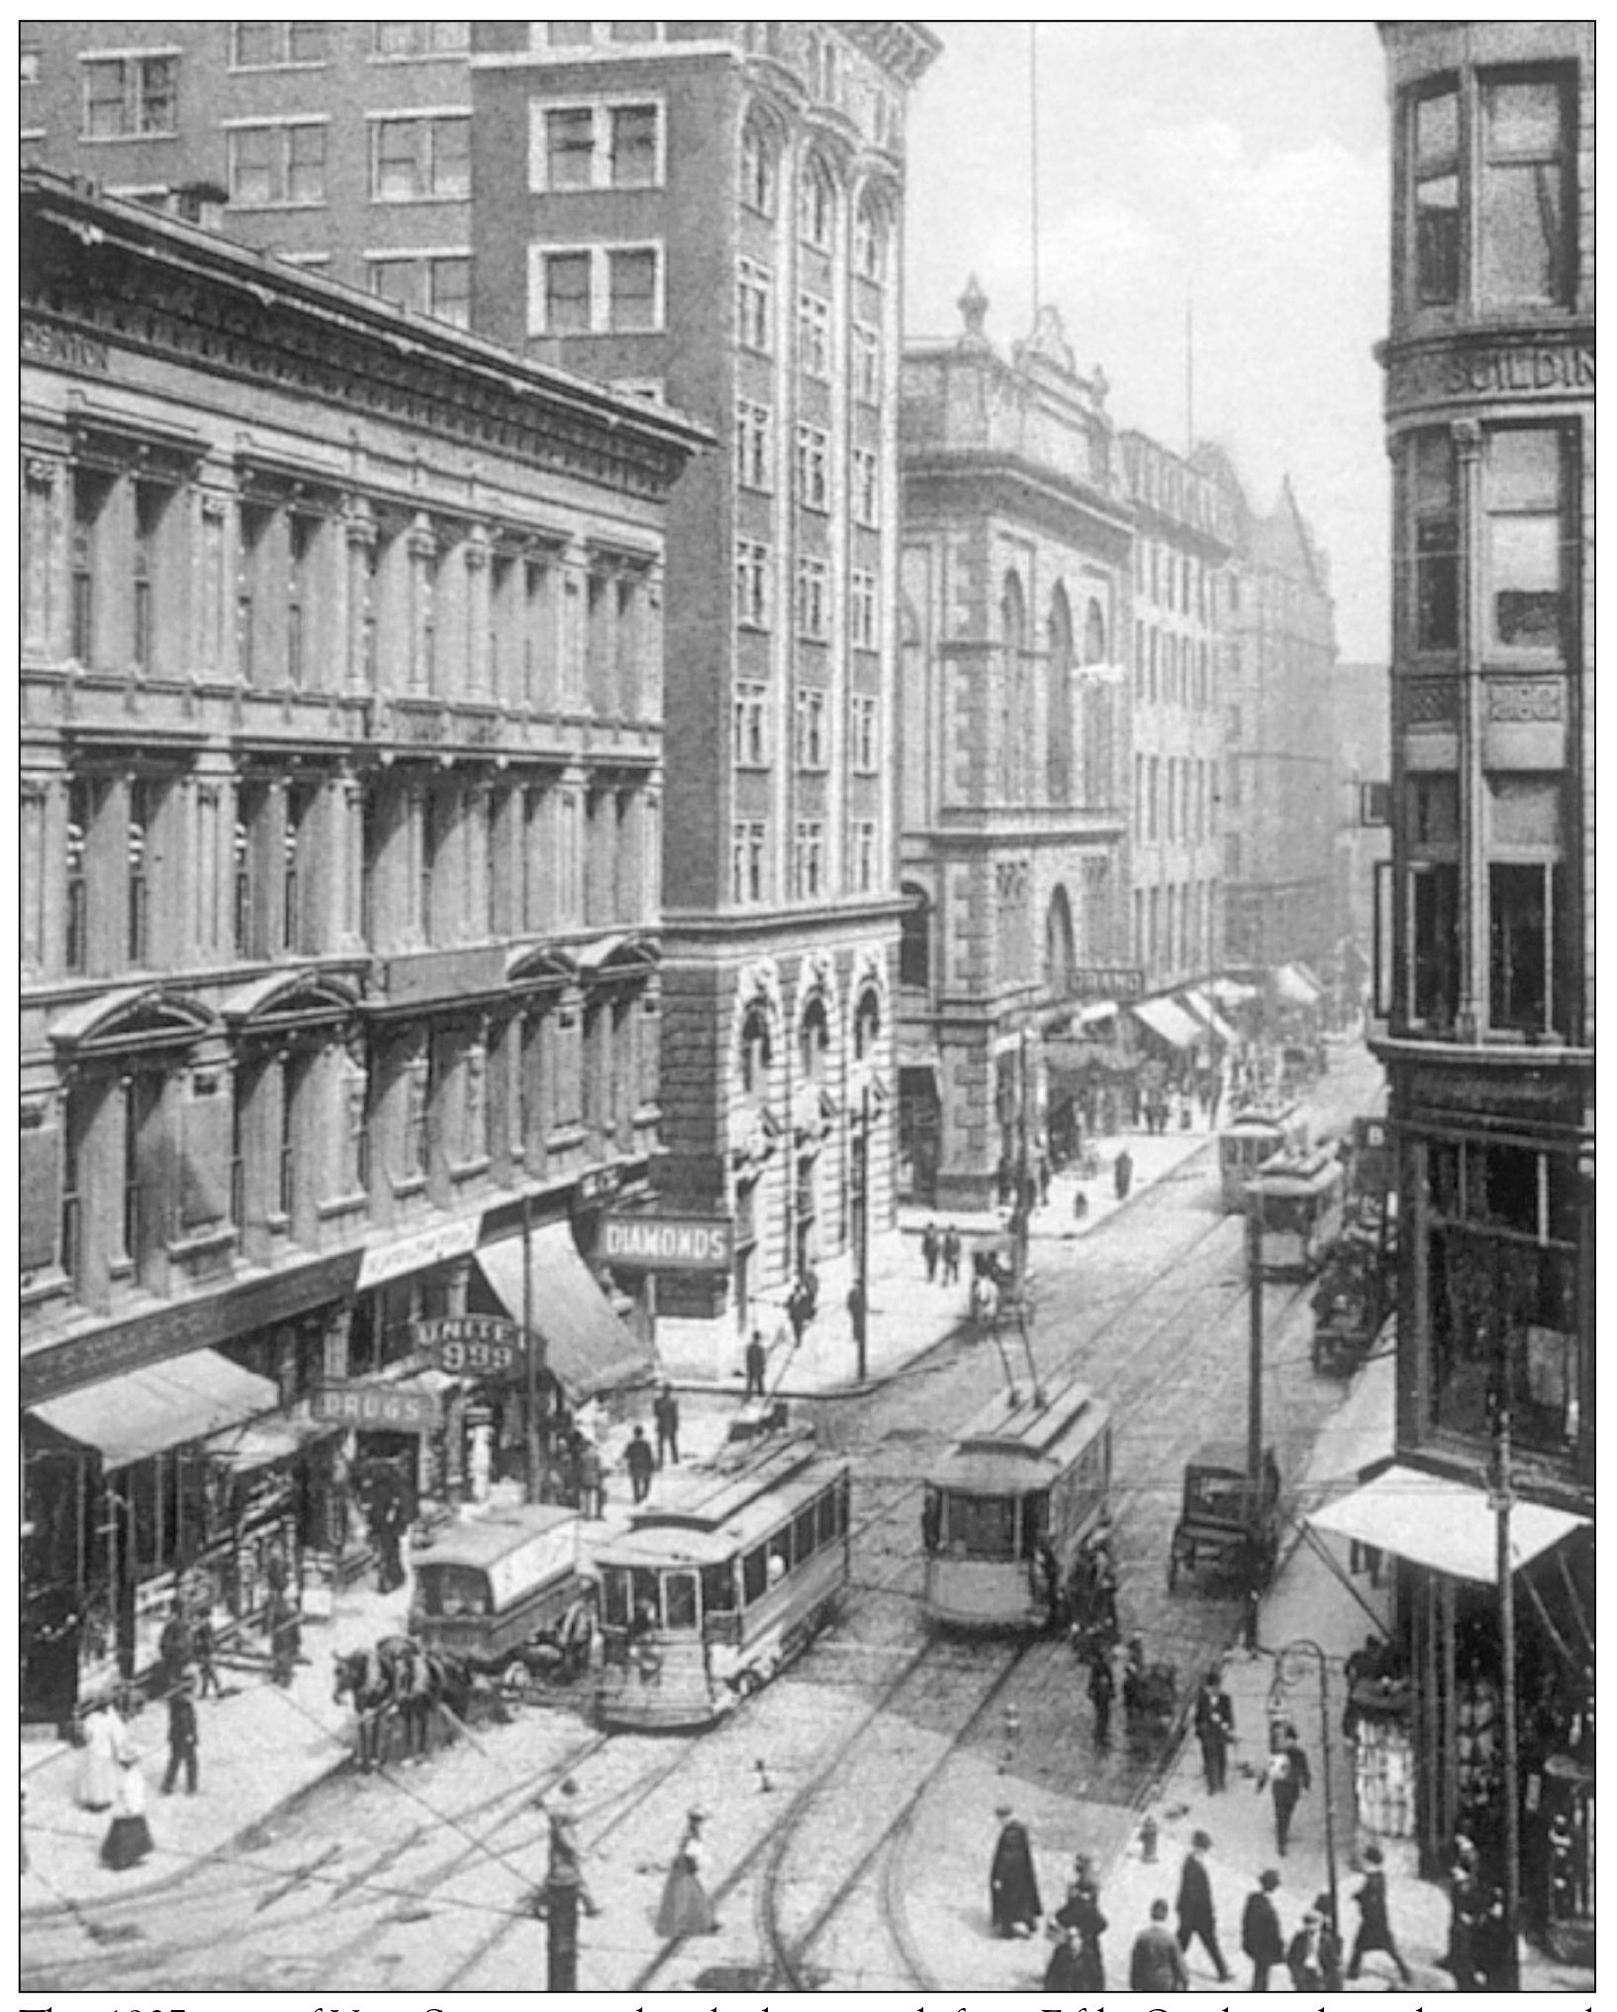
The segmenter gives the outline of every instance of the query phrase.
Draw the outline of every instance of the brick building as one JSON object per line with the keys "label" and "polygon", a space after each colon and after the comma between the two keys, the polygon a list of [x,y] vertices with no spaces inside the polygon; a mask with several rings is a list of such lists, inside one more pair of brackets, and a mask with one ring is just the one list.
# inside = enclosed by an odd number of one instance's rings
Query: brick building
{"label": "brick building", "polygon": [[585,1268],[600,1189],[645,1187],[656,1137],[664,511],[669,490],[704,435],[688,423],[141,208],[44,174],[24,177],[22,245],[21,1357],[30,1597],[72,1600],[86,1670],[143,1665],[177,1568],[205,1566],[223,1609],[243,1615],[261,1601],[269,1549],[345,1545],[322,1390],[366,1395],[356,1459],[395,1463],[405,1485],[451,1490],[523,1461],[528,1420],[512,1388],[422,1390],[422,1320],[480,1310],[521,1317],[523,1243],[544,1265],[550,1388],[571,1399],[650,1362]]}
{"label": "brick building", "polygon": [[495,339],[707,419],[726,446],[683,483],[670,518],[666,617],[668,700],[663,1181],[672,1204],[733,1214],[739,1251],[731,1280],[668,1280],[660,1331],[671,1360],[728,1369],[735,1339],[804,1265],[848,1265],[860,1229],[891,1224],[891,992],[898,912],[892,756],[897,505],[896,440],[905,98],[939,48],[927,29],[912,23],[473,23],[143,24],[118,30],[83,22],[30,24],[26,124],[44,158],[134,189],[221,188],[225,230],[494,335]]}
{"label": "brick building", "polygon": [[[1395,593],[1392,638],[1392,857],[1384,877],[1378,1007],[1399,1163],[1400,1256],[1396,1465],[1343,1508],[1361,1530],[1380,1527],[1398,1562],[1398,1622],[1415,1680],[1416,1835],[1433,1866],[1459,1826],[1476,1835],[1503,1883],[1513,1833],[1526,1922],[1592,1912],[1595,1424],[1593,1032],[1593,23],[1383,23],[1394,131],[1392,322],[1383,356],[1394,487]],[[1570,1830],[1566,1888],[1551,1898],[1556,1819]]]}
{"label": "brick building", "polygon": [[1044,1035],[1066,1035],[1085,1006],[1130,988],[1126,797],[1130,699],[1123,665],[1129,623],[1131,511],[1103,376],[1079,374],[1055,309],[1045,308],[1033,336],[1002,358],[983,332],[987,303],[973,282],[961,303],[966,329],[955,341],[911,345],[905,352],[901,425],[904,492],[904,661],[900,751],[905,927],[901,965],[901,1132],[904,1183],[910,1192],[949,1207],[987,1207],[1023,1150],[1071,1129],[1070,1086],[1049,1081]]}

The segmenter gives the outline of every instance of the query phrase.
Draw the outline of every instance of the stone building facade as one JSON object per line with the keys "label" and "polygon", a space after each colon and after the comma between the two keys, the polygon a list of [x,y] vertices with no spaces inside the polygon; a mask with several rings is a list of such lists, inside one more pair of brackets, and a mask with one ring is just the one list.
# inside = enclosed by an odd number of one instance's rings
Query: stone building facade
{"label": "stone building facade", "polygon": [[[1399,1535],[1399,1623],[1417,1678],[1418,1837],[1431,1864],[1460,1825],[1481,1836],[1501,1870],[1514,1825],[1527,1924],[1547,1922],[1551,1824],[1570,1826],[1570,1911],[1592,1917],[1594,1380],[1593,599],[1594,585],[1593,24],[1586,22],[1382,24],[1394,118],[1393,311],[1383,356],[1394,497],[1392,856],[1382,888],[1383,941],[1377,1000],[1401,1183],[1396,1473],[1445,1486],[1449,1524],[1497,1531],[1502,1496],[1510,1504],[1508,1580],[1480,1579],[1437,1530]],[[1512,1812],[1501,1722],[1512,1705],[1518,1736]]]}
{"label": "stone building facade", "polygon": [[[483,1307],[477,1257],[528,1225],[611,1330],[617,1319],[582,1269],[601,1189],[645,1187],[657,1132],[664,506],[700,430],[142,208],[40,173],[24,178],[22,247],[21,1372],[29,1482],[29,1587],[76,1588],[98,1651],[133,1667],[178,1561],[217,1553],[219,1597],[238,1612],[260,1594],[263,1544],[341,1542],[306,1500],[304,1447],[329,1437],[316,1393],[332,1385],[394,1388],[423,1363],[418,1323]],[[300,1507],[234,1546],[213,1524],[215,1453],[238,1473],[283,1472]],[[400,1399],[410,1480],[447,1486],[464,1472],[465,1442],[422,1430],[436,1405]],[[220,1453],[216,1429],[248,1422],[259,1454]],[[546,1310],[557,1368],[588,1349]],[[512,1412],[502,1450],[531,1423]]]}
{"label": "stone building facade", "polygon": [[1034,334],[1003,358],[983,332],[987,304],[973,282],[961,304],[966,328],[954,342],[910,345],[903,372],[904,656],[900,764],[906,916],[901,968],[901,1128],[905,1183],[911,1192],[952,1209],[989,1207],[1027,1144],[1042,1150],[1054,1121],[1043,1037],[1068,1031],[1083,1002],[1129,989],[1127,774],[1129,739],[1130,503],[1102,373],[1080,374],[1054,309],[1044,309]]}

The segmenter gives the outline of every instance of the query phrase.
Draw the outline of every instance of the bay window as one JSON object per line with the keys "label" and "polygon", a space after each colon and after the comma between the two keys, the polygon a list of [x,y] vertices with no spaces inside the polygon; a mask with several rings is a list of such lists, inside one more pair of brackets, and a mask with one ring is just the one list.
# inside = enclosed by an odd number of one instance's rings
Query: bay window
{"label": "bay window", "polygon": [[1569,296],[1568,197],[1567,189],[1569,97],[1564,81],[1554,74],[1483,80],[1481,94],[1480,280],[1483,298],[1492,303],[1557,304]]}
{"label": "bay window", "polygon": [[1568,542],[1566,519],[1566,439],[1560,428],[1491,428],[1484,438],[1483,483],[1485,598],[1485,641],[1488,648],[1565,658],[1569,639],[1565,633]]}
{"label": "bay window", "polygon": [[1452,651],[1459,646],[1460,533],[1456,458],[1452,439],[1445,428],[1418,432],[1413,438],[1409,478],[1411,490],[1411,563],[1413,568],[1415,645],[1421,651]]}

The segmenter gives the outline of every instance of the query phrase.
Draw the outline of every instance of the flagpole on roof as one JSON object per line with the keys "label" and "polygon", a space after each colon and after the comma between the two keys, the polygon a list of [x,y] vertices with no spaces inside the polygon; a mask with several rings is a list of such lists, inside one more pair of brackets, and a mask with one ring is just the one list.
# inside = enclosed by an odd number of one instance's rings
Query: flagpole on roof
{"label": "flagpole on roof", "polygon": [[1037,22],[1029,22],[1030,191],[1030,235],[1031,247],[1032,321],[1036,326],[1041,302],[1039,190],[1039,146],[1038,131]]}

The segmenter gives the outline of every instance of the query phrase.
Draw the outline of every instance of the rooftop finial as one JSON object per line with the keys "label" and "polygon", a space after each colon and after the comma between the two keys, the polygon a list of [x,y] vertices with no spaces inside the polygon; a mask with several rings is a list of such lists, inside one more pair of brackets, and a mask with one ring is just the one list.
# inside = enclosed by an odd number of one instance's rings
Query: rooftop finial
{"label": "rooftop finial", "polygon": [[974,272],[969,278],[964,292],[957,303],[965,324],[964,343],[985,346],[988,342],[983,328],[990,302]]}

